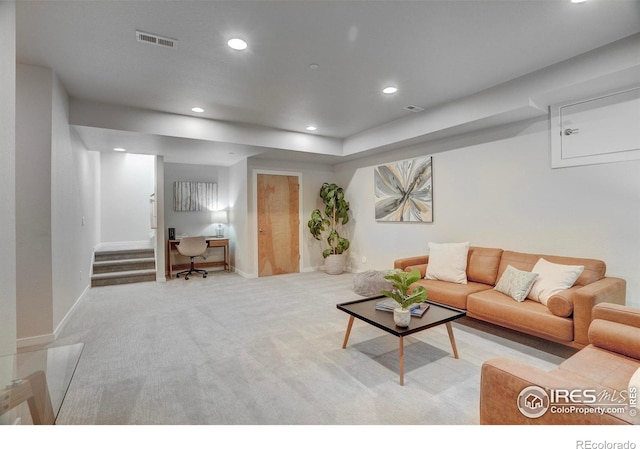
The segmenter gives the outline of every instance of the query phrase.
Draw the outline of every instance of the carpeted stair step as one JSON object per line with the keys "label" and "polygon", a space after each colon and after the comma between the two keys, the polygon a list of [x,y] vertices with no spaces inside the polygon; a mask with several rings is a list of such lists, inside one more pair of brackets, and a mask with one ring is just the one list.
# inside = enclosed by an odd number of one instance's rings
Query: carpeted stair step
{"label": "carpeted stair step", "polygon": [[94,259],[95,262],[100,262],[114,260],[121,260],[154,258],[155,253],[153,248],[143,248],[139,249],[108,250],[100,250],[95,252]]}
{"label": "carpeted stair step", "polygon": [[111,285],[127,284],[141,282],[156,281],[156,273],[155,269],[149,269],[147,270],[141,270],[117,272],[94,274],[92,277],[91,286],[95,287]]}
{"label": "carpeted stair step", "polygon": [[93,266],[93,274],[97,274],[143,270],[155,270],[155,258],[150,257],[148,258],[125,259],[117,260],[110,260],[95,262]]}

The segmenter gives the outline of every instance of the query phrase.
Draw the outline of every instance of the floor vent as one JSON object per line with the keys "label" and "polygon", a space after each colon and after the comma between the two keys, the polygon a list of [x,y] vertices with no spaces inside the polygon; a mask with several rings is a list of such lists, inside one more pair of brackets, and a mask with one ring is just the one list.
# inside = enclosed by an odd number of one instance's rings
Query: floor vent
{"label": "floor vent", "polygon": [[136,38],[138,42],[141,42],[164,47],[173,48],[177,45],[177,40],[148,33],[137,30],[136,33]]}

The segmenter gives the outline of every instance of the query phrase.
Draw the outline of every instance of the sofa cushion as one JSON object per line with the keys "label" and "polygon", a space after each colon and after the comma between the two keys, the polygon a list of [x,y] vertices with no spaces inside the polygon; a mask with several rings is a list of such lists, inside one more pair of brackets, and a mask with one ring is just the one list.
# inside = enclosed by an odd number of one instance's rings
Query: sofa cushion
{"label": "sofa cushion", "polygon": [[597,281],[605,277],[606,270],[606,266],[603,261],[595,259],[569,257],[523,253],[505,250],[502,255],[498,275],[499,279],[506,266],[511,265],[520,270],[531,271],[536,262],[542,257],[552,263],[568,265],[584,265],[584,270],[575,283],[575,285],[584,286]]}
{"label": "sofa cushion", "polygon": [[495,290],[507,295],[519,302],[521,302],[525,300],[535,281],[539,274],[526,271],[518,270],[509,265],[503,273],[495,287]]}
{"label": "sofa cushion", "polygon": [[539,274],[528,296],[528,298],[542,303],[546,305],[549,298],[560,291],[565,290],[573,286],[577,279],[584,270],[584,265],[569,265],[552,263],[541,257],[531,271]]}
{"label": "sofa cushion", "polygon": [[470,282],[466,284],[460,284],[436,280],[421,279],[412,285],[420,285],[424,286],[428,294],[428,300],[436,302],[460,309],[467,309],[467,298],[469,294],[493,288],[490,286],[482,283]]}
{"label": "sofa cushion", "polygon": [[604,387],[610,390],[615,390],[619,393],[627,389],[630,380],[636,371],[640,366],[640,362],[634,359],[622,356],[616,353],[596,347],[592,345],[588,345],[569,358],[562,362],[556,372],[561,373],[565,376],[575,379],[582,379],[581,383],[587,385],[591,388]]}
{"label": "sofa cushion", "polygon": [[445,281],[462,284],[467,284],[467,278],[466,273],[468,258],[469,242],[457,243],[437,243],[429,242],[429,261],[427,267],[425,279],[429,279]]}
{"label": "sofa cushion", "polygon": [[554,315],[562,317],[569,317],[573,314],[574,306],[574,297],[575,291],[582,287],[576,286],[569,289],[560,291],[549,298],[547,302],[547,307]]}
{"label": "sofa cushion", "polygon": [[491,285],[495,285],[497,279],[499,267],[503,250],[498,248],[492,248],[470,247],[469,252],[467,270],[467,277],[469,281],[473,281]]}
{"label": "sofa cushion", "polygon": [[511,298],[493,289],[470,294],[467,300],[467,316],[479,319],[508,328],[551,340],[569,342],[573,340],[573,319],[554,316],[546,306],[536,301],[528,300],[517,302]]}

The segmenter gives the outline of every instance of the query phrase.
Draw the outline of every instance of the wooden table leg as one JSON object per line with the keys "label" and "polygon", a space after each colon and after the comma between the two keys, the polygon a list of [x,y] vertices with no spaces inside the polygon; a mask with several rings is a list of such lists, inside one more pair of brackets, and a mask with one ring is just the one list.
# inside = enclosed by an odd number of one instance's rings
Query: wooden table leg
{"label": "wooden table leg", "polygon": [[404,349],[403,338],[401,335],[399,338],[399,367],[400,385],[403,386],[404,384]]}
{"label": "wooden table leg", "polygon": [[24,378],[30,382],[33,393],[33,396],[27,400],[30,411],[32,416],[33,424],[38,425],[53,425],[55,422],[55,418],[44,371],[38,371]]}
{"label": "wooden table leg", "polygon": [[454,356],[457,360],[459,358],[457,349],[454,337],[452,326],[450,322],[447,322],[446,325],[447,330],[452,348],[453,350]]}
{"label": "wooden table leg", "polygon": [[350,334],[354,320],[354,316],[350,316],[347,328],[344,339],[342,349],[346,348]]}
{"label": "wooden table leg", "polygon": [[44,371],[38,371],[20,380],[14,381],[11,385],[0,391],[0,415],[16,407],[26,401],[31,414],[32,422],[35,425],[51,425],[55,423],[55,418]]}

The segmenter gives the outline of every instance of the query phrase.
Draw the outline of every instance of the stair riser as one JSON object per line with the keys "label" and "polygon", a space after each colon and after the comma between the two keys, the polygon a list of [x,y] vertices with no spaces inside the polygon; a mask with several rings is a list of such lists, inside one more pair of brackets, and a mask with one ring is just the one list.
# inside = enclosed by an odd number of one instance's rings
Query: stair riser
{"label": "stair riser", "polygon": [[116,263],[105,265],[94,265],[93,270],[93,274],[112,273],[125,271],[146,270],[151,269],[155,269],[155,261],[149,261],[147,262],[138,262]]}

